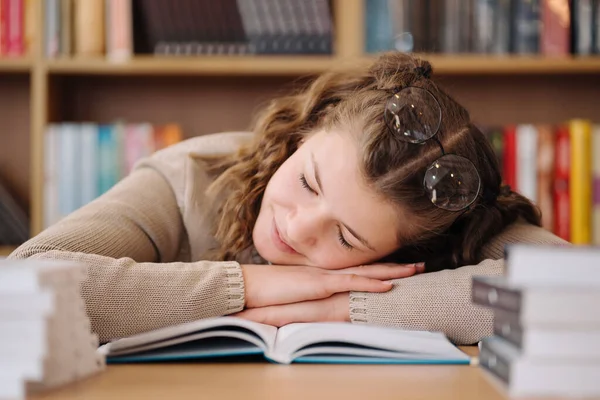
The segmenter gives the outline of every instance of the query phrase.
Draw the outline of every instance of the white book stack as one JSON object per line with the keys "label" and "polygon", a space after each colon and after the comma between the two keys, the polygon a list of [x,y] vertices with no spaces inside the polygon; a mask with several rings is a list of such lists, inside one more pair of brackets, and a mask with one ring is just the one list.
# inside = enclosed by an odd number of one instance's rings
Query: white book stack
{"label": "white book stack", "polygon": [[23,261],[0,261],[0,399],[22,399],[29,393],[56,387],[72,382],[99,372],[105,367],[105,358],[97,351],[99,338],[91,332],[90,322],[86,314],[84,302],[79,293],[79,285],[86,275],[86,267],[80,264],[65,262],[24,260]]}
{"label": "white book stack", "polygon": [[506,250],[506,276],[494,277],[473,277],[472,299],[474,303],[490,308],[494,314],[494,335],[481,341],[480,364],[492,381],[496,382],[512,396],[546,396],[579,397],[600,396],[600,248],[565,246],[537,246],[520,244],[509,246]]}

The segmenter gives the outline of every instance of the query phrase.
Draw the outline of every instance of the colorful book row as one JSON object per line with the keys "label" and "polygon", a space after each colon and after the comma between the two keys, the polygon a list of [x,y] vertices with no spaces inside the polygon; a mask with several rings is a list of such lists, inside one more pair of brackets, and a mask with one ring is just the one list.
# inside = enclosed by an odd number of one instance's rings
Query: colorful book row
{"label": "colorful book row", "polygon": [[370,53],[395,49],[404,52],[464,53],[523,54],[542,54],[548,56],[587,55],[600,53],[600,0],[365,0],[366,51]]}
{"label": "colorful book row", "polygon": [[542,212],[543,226],[564,239],[579,245],[600,245],[600,125],[584,119],[574,119],[558,125],[538,124],[525,124],[485,129],[501,164],[505,183],[538,205]]}
{"label": "colorful book row", "polygon": [[107,191],[130,172],[137,161],[159,150],[182,140],[182,132],[179,126],[175,124],[156,126],[146,123],[133,124],[123,123],[100,125],[89,123],[63,123],[49,125],[45,134],[44,219],[45,227],[52,225],[67,215],[93,200]]}

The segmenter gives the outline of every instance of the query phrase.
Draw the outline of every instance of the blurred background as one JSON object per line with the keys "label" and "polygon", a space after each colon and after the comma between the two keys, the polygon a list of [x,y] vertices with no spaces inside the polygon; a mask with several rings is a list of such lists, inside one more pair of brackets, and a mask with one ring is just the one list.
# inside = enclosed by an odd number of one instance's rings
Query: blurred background
{"label": "blurred background", "polygon": [[544,211],[544,227],[577,244],[600,244],[600,124],[598,97],[600,91],[600,0],[0,0],[0,255],[9,253],[15,246],[105,192],[128,172],[136,160],[164,147],[193,136],[223,131],[247,130],[255,112],[270,99],[330,69],[340,69],[371,62],[378,52],[392,50],[417,53],[433,63],[434,79],[469,110],[475,123],[487,134],[498,155],[506,183],[535,201]]}

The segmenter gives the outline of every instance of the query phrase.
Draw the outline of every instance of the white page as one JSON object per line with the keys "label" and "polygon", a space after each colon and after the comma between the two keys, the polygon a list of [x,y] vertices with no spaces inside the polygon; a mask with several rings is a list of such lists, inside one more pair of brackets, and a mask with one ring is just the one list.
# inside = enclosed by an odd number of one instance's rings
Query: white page
{"label": "white page", "polygon": [[274,353],[270,355],[275,359],[283,357],[289,357],[298,350],[308,345],[326,342],[345,342],[385,350],[408,353],[426,356],[445,358],[463,358],[468,357],[452,344],[443,334],[438,332],[412,331],[398,329],[394,328],[354,324],[350,323],[301,323],[299,324],[291,324],[280,328],[277,336]]}
{"label": "white page", "polygon": [[192,334],[177,338],[153,343],[117,351],[113,350],[109,344],[101,347],[101,352],[107,356],[116,356],[130,354],[152,350],[189,342],[212,338],[226,338],[239,339],[247,342],[265,351],[273,345],[274,337],[267,343],[248,333],[223,330],[216,331],[202,332],[196,334]]}
{"label": "white page", "polygon": [[203,330],[214,328],[230,326],[245,328],[255,333],[266,343],[273,343],[277,332],[277,328],[271,326],[249,321],[235,317],[216,317],[195,321],[180,325],[170,326],[124,338],[111,342],[107,348],[111,352],[119,351],[134,347],[170,339],[180,336],[198,333]]}

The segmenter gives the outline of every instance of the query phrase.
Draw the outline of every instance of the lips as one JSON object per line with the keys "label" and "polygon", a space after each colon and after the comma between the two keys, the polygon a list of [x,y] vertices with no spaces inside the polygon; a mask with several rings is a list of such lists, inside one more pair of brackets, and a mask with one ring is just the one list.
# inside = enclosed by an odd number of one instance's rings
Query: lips
{"label": "lips", "polygon": [[272,230],[271,234],[273,242],[276,248],[283,252],[291,254],[298,254],[293,247],[292,247],[284,241],[278,228],[275,219],[273,219]]}

